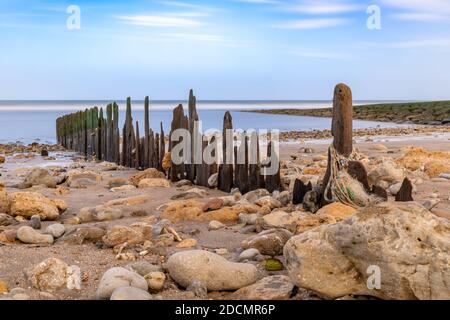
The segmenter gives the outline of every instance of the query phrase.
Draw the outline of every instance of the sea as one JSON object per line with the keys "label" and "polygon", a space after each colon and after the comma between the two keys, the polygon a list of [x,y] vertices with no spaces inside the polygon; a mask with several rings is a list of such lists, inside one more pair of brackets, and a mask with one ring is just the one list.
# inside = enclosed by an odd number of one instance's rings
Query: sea
{"label": "sea", "polygon": [[[203,131],[221,129],[225,112],[230,111],[232,115],[234,128],[245,130],[252,129],[257,130],[306,131],[330,129],[331,119],[327,118],[305,117],[285,115],[274,115],[251,112],[251,110],[268,109],[303,109],[332,107],[332,101],[247,101],[197,101],[197,107]],[[58,101],[54,100],[48,101],[0,101],[0,143],[15,143],[20,142],[26,144],[34,142],[47,143],[55,143],[55,120],[60,116],[95,106],[105,108],[111,101],[104,100],[80,101]],[[172,100],[174,101],[150,101],[150,121],[152,130],[158,133],[161,121],[165,132],[169,133],[173,109],[181,102],[187,114],[187,101]],[[133,121],[138,121],[143,129],[144,109],[144,101],[132,101],[132,107]],[[395,127],[399,124],[354,120],[354,128]],[[126,101],[117,101],[120,109],[119,119],[121,127],[125,119]],[[381,103],[389,103],[394,101],[355,101],[353,105],[361,105]]]}

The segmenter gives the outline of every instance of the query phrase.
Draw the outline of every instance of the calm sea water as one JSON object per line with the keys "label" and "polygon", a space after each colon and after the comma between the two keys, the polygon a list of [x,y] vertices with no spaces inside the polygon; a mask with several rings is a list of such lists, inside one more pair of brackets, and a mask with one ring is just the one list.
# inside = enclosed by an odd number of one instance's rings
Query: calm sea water
{"label": "calm sea water", "polygon": [[[211,129],[221,129],[224,114],[228,109],[232,114],[234,127],[238,129],[277,129],[282,131],[297,130],[307,131],[329,129],[331,124],[331,119],[321,118],[278,115],[271,115],[247,112],[241,112],[241,110],[287,108],[308,108],[331,107],[331,101],[199,101],[198,105],[199,115],[204,131]],[[55,119],[63,115],[92,106],[105,107],[109,101],[0,101],[0,143],[4,143],[20,141],[26,144],[35,141],[50,143],[55,143]],[[182,103],[186,108],[186,101],[157,101],[150,104],[150,114],[151,126],[153,130],[159,132],[159,125],[162,121],[166,134],[170,129],[170,125],[172,118],[172,110],[178,103]],[[143,101],[133,101],[133,121],[138,121],[143,129]],[[365,121],[354,121],[355,128],[387,127],[398,126],[394,124]],[[118,101],[120,108],[120,118],[122,126],[125,118],[124,109],[125,101]],[[382,101],[356,101],[354,105],[377,103]]]}

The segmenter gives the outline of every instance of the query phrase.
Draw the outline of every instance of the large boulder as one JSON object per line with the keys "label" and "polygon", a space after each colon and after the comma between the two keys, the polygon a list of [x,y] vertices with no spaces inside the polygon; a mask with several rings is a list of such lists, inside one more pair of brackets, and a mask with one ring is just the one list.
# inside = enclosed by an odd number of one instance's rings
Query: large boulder
{"label": "large boulder", "polygon": [[257,279],[257,268],[251,264],[237,263],[230,262],[221,256],[207,251],[197,250],[176,253],[169,258],[167,264],[167,270],[169,271],[171,278],[175,280],[181,286],[187,288],[195,281],[199,281],[206,286],[208,291],[232,290],[236,290],[254,283]]}
{"label": "large boulder", "polygon": [[[355,215],[335,224],[323,226],[303,233],[290,239],[284,249],[286,265],[292,280],[297,286],[314,291],[320,295],[329,298],[337,298],[348,295],[369,295],[385,299],[450,299],[450,270],[448,266],[450,247],[450,224],[448,220],[437,217],[420,205],[413,202],[407,203],[392,203],[387,202],[362,209]],[[381,272],[381,285],[376,289],[369,289],[374,273],[377,269]]]}
{"label": "large boulder", "polygon": [[14,216],[20,216],[30,218],[34,215],[39,215],[42,220],[54,220],[58,218],[60,214],[64,212],[68,208],[65,202],[61,200],[52,200],[46,197],[39,193],[33,192],[18,192],[11,195],[9,199],[10,207],[10,213]]}
{"label": "large boulder", "polygon": [[22,188],[29,188],[33,186],[43,185],[49,188],[56,188],[57,182],[57,180],[52,175],[49,170],[48,170],[44,168],[33,168],[26,176],[22,184],[21,185]]}

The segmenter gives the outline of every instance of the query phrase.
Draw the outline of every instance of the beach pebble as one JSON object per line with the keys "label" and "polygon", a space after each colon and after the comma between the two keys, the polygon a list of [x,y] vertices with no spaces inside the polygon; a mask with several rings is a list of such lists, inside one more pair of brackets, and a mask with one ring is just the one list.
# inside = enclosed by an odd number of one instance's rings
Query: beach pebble
{"label": "beach pebble", "polygon": [[150,272],[144,277],[147,282],[149,289],[155,291],[159,291],[163,289],[166,278],[165,274],[162,272]]}
{"label": "beach pebble", "polygon": [[450,173],[445,173],[443,174],[442,174],[438,177],[450,180]]}
{"label": "beach pebble", "polygon": [[210,230],[218,230],[226,228],[226,227],[227,226],[222,223],[218,221],[217,221],[214,220],[210,222],[208,228]]}
{"label": "beach pebble", "polygon": [[191,238],[189,239],[185,239],[179,243],[176,247],[179,248],[192,248],[197,246],[197,240]]}
{"label": "beach pebble", "polygon": [[292,237],[292,233],[287,230],[283,229],[273,229],[264,231],[255,236],[249,238],[243,241],[242,245],[244,249],[248,249],[253,248],[257,249],[260,253],[265,255],[276,256],[282,254],[285,243]]}
{"label": "beach pebble", "polygon": [[39,215],[35,215],[30,218],[29,226],[37,230],[41,229],[41,220]]}
{"label": "beach pebble", "polygon": [[54,240],[53,236],[49,235],[43,234],[35,230],[31,227],[27,226],[23,226],[18,229],[17,234],[17,238],[22,242],[28,244],[53,244]]}
{"label": "beach pebble", "polygon": [[256,259],[260,254],[260,253],[257,249],[253,248],[249,248],[251,249],[244,250],[239,256],[238,261],[240,262],[248,260],[251,261]]}
{"label": "beach pebble", "polygon": [[161,266],[150,263],[144,260],[140,260],[129,264],[126,269],[130,269],[130,270],[135,272],[142,276],[144,276],[150,273],[155,272],[159,272],[163,271]]}
{"label": "beach pebble", "polygon": [[110,298],[110,300],[135,301],[141,301],[152,300],[152,296],[148,292],[141,289],[129,286],[124,286],[122,287],[116,288],[113,292]]}
{"label": "beach pebble", "polygon": [[59,238],[65,233],[65,229],[64,225],[57,223],[48,226],[45,231],[46,234],[50,234],[51,235],[55,238]]}
{"label": "beach pebble", "polygon": [[190,286],[195,280],[202,282],[208,291],[231,290],[236,290],[240,288],[251,284],[255,282],[257,278],[257,270],[255,266],[249,264],[235,263],[230,262],[221,256],[207,251],[199,250],[177,252],[169,258],[166,266],[170,274],[171,278],[175,280],[178,284],[186,288]]}
{"label": "beach pebble", "polygon": [[7,214],[1,213],[0,214],[0,226],[7,226],[11,225],[15,223],[15,221],[13,217]]}
{"label": "beach pebble", "polygon": [[109,299],[114,291],[118,288],[123,287],[132,287],[147,291],[149,287],[145,278],[136,273],[121,267],[115,267],[106,271],[103,275],[100,281],[97,291],[97,297],[100,299]]}

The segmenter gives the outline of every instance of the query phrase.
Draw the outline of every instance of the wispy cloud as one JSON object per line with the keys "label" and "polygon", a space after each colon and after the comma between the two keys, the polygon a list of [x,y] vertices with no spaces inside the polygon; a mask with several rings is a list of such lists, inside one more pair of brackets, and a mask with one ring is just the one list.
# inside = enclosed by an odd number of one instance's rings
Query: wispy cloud
{"label": "wispy cloud", "polygon": [[305,58],[317,59],[336,60],[343,60],[348,59],[348,56],[343,55],[326,51],[318,51],[306,49],[297,49],[292,51],[289,53]]}
{"label": "wispy cloud", "polygon": [[340,14],[358,11],[364,10],[366,6],[351,2],[346,2],[338,1],[340,2],[332,1],[303,1],[301,2],[286,6],[285,9],[291,12],[295,12],[305,14],[315,15],[332,14]]}
{"label": "wispy cloud", "polygon": [[175,14],[163,14],[161,15],[143,15],[121,16],[117,17],[118,19],[123,21],[129,24],[141,26],[156,27],[176,27],[180,28],[185,27],[200,27],[206,24],[201,21],[189,18],[185,18],[178,16]]}
{"label": "wispy cloud", "polygon": [[377,42],[363,42],[362,45],[372,47],[390,48],[397,49],[406,49],[429,48],[450,48],[450,38],[436,38],[434,39],[422,39],[410,40],[404,41],[379,43]]}
{"label": "wispy cloud", "polygon": [[218,8],[201,4],[196,4],[187,2],[179,1],[167,1],[161,0],[163,1],[156,1],[161,5],[172,7],[183,8],[197,11],[208,12],[215,12],[222,11],[222,9],[218,9]]}
{"label": "wispy cloud", "polygon": [[391,15],[395,18],[401,20],[417,21],[422,22],[435,22],[450,21],[450,1],[446,0],[380,0],[381,4],[400,10],[401,12]]}
{"label": "wispy cloud", "polygon": [[235,2],[247,3],[254,4],[281,4],[282,2],[283,1],[273,0],[232,0]]}
{"label": "wispy cloud", "polygon": [[319,29],[340,26],[347,24],[349,21],[348,19],[340,18],[324,18],[320,19],[310,19],[294,20],[286,22],[281,23],[273,26],[273,27],[283,29]]}

